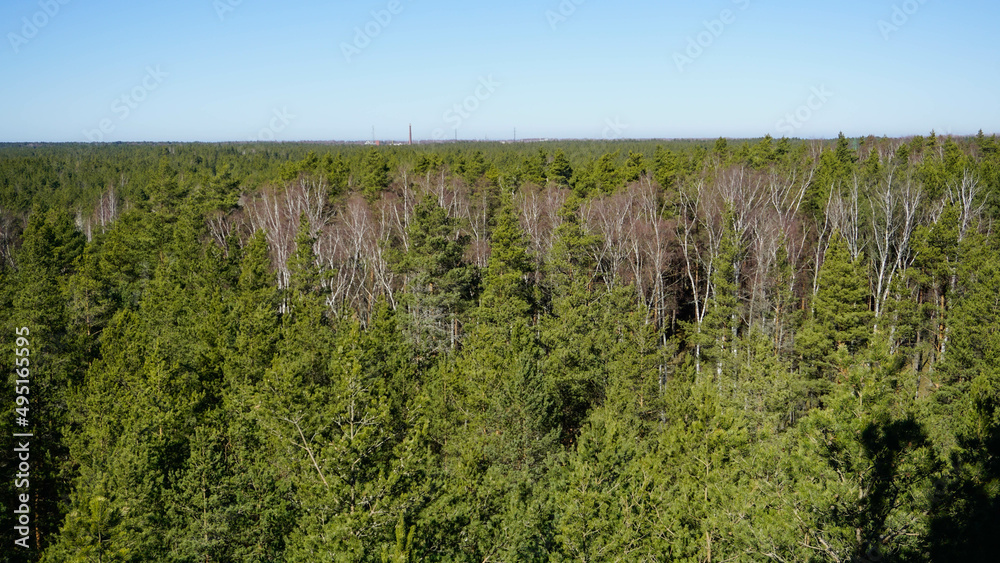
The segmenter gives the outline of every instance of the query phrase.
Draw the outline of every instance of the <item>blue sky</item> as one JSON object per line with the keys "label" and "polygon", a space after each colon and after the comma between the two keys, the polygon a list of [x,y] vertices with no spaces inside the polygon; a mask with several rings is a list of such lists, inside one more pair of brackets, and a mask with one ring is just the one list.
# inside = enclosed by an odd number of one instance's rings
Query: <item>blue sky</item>
{"label": "blue sky", "polygon": [[511,0],[504,2],[405,0],[322,1],[314,0],[4,0],[0,5],[0,28],[6,40],[0,47],[0,141],[103,141],[352,140],[372,138],[404,140],[411,122],[416,138],[498,139],[521,138],[640,138],[796,136],[809,138],[848,135],[971,134],[1000,132],[1000,38],[995,29],[1000,7],[996,2],[959,0],[713,0],[709,1]]}

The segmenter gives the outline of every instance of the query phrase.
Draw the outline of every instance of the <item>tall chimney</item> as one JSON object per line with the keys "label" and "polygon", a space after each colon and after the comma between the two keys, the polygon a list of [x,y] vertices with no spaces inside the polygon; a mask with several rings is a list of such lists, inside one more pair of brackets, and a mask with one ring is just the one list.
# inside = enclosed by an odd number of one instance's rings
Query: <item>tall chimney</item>
{"label": "tall chimney", "polygon": [[409,127],[409,145],[412,145],[412,124],[410,124]]}

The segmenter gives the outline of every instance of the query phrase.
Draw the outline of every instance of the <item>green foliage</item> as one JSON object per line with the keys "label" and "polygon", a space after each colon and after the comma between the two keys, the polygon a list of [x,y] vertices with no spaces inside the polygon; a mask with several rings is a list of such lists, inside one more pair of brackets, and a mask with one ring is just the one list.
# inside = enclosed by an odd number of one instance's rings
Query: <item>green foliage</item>
{"label": "green foliage", "polygon": [[292,299],[306,299],[318,293],[321,289],[321,277],[313,247],[316,241],[308,219],[303,213],[299,220],[299,227],[295,239],[295,249],[288,261],[289,279],[289,285],[288,289]]}
{"label": "green foliage", "polygon": [[551,162],[548,167],[547,176],[548,181],[554,183],[559,186],[564,187],[569,186],[571,179],[573,175],[573,171],[562,149],[557,149],[554,154]]}
{"label": "green foliage", "polygon": [[712,292],[701,328],[696,337],[702,339],[702,348],[708,360],[715,364],[716,375],[721,377],[723,372],[732,373],[733,363],[737,352],[738,324],[738,287],[739,267],[743,259],[744,250],[732,227],[732,211],[727,209],[723,216],[724,227],[716,260],[717,265],[712,274]]}
{"label": "green foliage", "polygon": [[436,354],[457,346],[459,315],[469,307],[477,288],[477,271],[462,261],[470,237],[459,232],[457,222],[429,196],[417,204],[409,231],[410,251],[397,257],[397,268],[407,279],[408,292],[405,302],[407,313],[407,333],[412,343],[425,353]]}
{"label": "green foliage", "polygon": [[773,144],[773,139],[770,135],[766,135],[762,140],[751,148],[748,163],[752,168],[763,168],[774,162],[777,156]]}
{"label": "green foliage", "polygon": [[[23,233],[23,242],[16,256],[18,269],[12,276],[11,300],[4,323],[5,334],[14,335],[17,328],[26,327],[27,345],[16,345],[13,336],[9,336],[9,367],[14,368],[14,350],[24,348],[28,349],[17,362],[30,372],[28,403],[19,405],[25,410],[16,414],[29,420],[30,427],[8,428],[13,432],[32,433],[30,457],[30,488],[33,528],[39,535],[31,540],[34,548],[39,551],[49,545],[66,511],[62,498],[70,492],[69,472],[73,462],[66,445],[67,408],[71,405],[70,388],[82,378],[84,340],[70,325],[65,296],[68,291],[67,280],[74,272],[73,265],[84,248],[84,238],[75,228],[69,215],[60,209],[35,207]],[[9,462],[3,464],[13,482],[18,464],[11,452]],[[6,380],[11,391],[22,377],[10,368]],[[3,491],[15,499],[15,491],[4,487]],[[13,420],[15,412],[11,409],[4,413]]]}
{"label": "green foliage", "polygon": [[728,143],[727,139],[723,137],[719,137],[714,144],[713,152],[721,158],[725,158],[729,149],[728,148]]}
{"label": "green foliage", "polygon": [[523,183],[531,183],[542,187],[546,182],[546,176],[548,165],[548,157],[544,148],[540,148],[537,155],[525,158],[521,167],[522,179]]}
{"label": "green foliage", "polygon": [[806,366],[812,366],[813,373],[830,375],[834,369],[844,370],[846,358],[863,348],[871,337],[873,314],[868,307],[869,287],[861,272],[861,257],[852,259],[846,243],[840,233],[835,233],[825,254],[822,266],[819,273],[818,290],[813,301],[812,314],[801,331],[796,343],[796,348]]}
{"label": "green foliage", "polygon": [[496,224],[490,237],[491,251],[489,262],[482,276],[482,290],[479,320],[498,326],[513,326],[515,319],[528,317],[533,310],[533,293],[528,281],[528,276],[533,273],[533,262],[527,250],[527,244],[516,217],[512,202],[508,198],[503,203],[496,219]]}
{"label": "green foliage", "polygon": [[622,182],[627,185],[627,184],[638,181],[642,176],[646,174],[646,166],[643,154],[630,151],[620,173]]}
{"label": "green foliage", "polygon": [[675,189],[679,170],[678,159],[676,155],[670,150],[658,145],[654,154],[653,161],[653,177],[663,190],[671,190]]}
{"label": "green foliage", "polygon": [[[32,509],[39,546],[28,554],[3,548],[0,561],[130,561],[876,561],[993,560],[997,541],[1000,429],[1000,242],[994,232],[1000,176],[995,139],[930,136],[813,141],[764,139],[529,143],[445,143],[404,147],[298,144],[0,146],[0,304],[10,350],[15,326],[31,328]],[[899,261],[877,324],[871,311],[872,193],[892,167],[921,189],[912,237],[891,242]],[[738,167],[761,193],[725,191],[713,180],[723,167]],[[301,183],[317,189],[297,200],[294,188],[262,212],[260,187]],[[17,468],[8,437],[0,457],[0,474],[13,475]],[[0,433],[16,433],[9,390]],[[838,194],[857,216],[827,205]],[[0,495],[14,500],[15,486],[0,479]],[[835,228],[856,231],[851,248]],[[699,326],[694,300],[706,306]]]}
{"label": "green foliage", "polygon": [[362,193],[369,199],[373,199],[377,196],[379,192],[388,188],[391,182],[389,162],[384,153],[378,148],[371,147],[365,155],[362,164],[360,177]]}

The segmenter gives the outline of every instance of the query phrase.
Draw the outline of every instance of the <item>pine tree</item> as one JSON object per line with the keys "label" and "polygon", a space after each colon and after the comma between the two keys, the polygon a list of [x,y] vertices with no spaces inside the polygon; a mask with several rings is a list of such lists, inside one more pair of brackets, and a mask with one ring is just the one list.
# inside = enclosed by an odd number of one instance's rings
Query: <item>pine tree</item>
{"label": "pine tree", "polygon": [[331,198],[339,196],[347,192],[351,185],[351,170],[349,164],[342,154],[338,152],[335,158],[329,153],[324,155],[322,168],[325,173],[326,181],[328,188],[327,196]]}
{"label": "pine tree", "polygon": [[480,321],[499,326],[511,326],[514,320],[528,318],[532,312],[533,304],[532,291],[528,283],[528,277],[533,271],[533,263],[527,251],[527,243],[519,224],[510,197],[505,197],[496,218],[496,224],[490,237],[491,252],[487,267],[483,274],[480,307],[477,312],[477,317]]}
{"label": "pine tree", "polygon": [[[808,487],[814,506],[820,506],[810,535],[827,543],[822,549],[833,557],[870,557],[874,555],[912,561],[924,548],[916,538],[926,533],[927,497],[918,492],[929,486],[935,466],[924,429],[915,417],[912,379],[899,377],[905,362],[903,357],[889,353],[886,339],[877,336],[846,371],[827,399],[827,408],[813,410],[801,426],[798,447],[807,458],[795,468],[789,468],[792,478]],[[821,488],[809,482],[828,484]]]}
{"label": "pine tree", "polygon": [[266,375],[260,401],[266,411],[264,424],[272,435],[272,450],[294,485],[301,514],[287,542],[286,561],[315,561],[317,557],[345,561],[374,560],[396,540],[396,525],[401,514],[406,518],[417,499],[416,466],[423,454],[415,432],[397,440],[384,380],[364,370],[358,345],[363,342],[357,326],[348,326],[331,343],[329,330],[312,324],[314,342],[286,348]]}
{"label": "pine tree", "polygon": [[[231,298],[232,333],[224,351],[224,383],[221,406],[226,418],[215,423],[193,450],[201,455],[196,460],[221,458],[222,472],[217,478],[220,492],[227,501],[218,507],[225,511],[225,521],[229,524],[225,547],[225,558],[244,561],[271,561],[282,557],[286,541],[297,517],[292,486],[274,462],[269,447],[270,437],[262,424],[258,394],[266,372],[279,348],[278,291],[269,264],[267,242],[262,232],[256,232],[244,249],[238,281]],[[200,462],[192,468],[196,476],[202,473]]]}
{"label": "pine tree", "polygon": [[548,167],[548,157],[544,148],[540,148],[538,154],[532,157],[525,158],[521,167],[521,177],[523,183],[532,183],[538,186],[542,186],[545,184],[546,170]]}
{"label": "pine tree", "polygon": [[550,183],[553,183],[560,187],[568,187],[573,174],[571,166],[562,149],[558,149],[553,153],[553,158],[549,166],[547,173],[547,178]]}
{"label": "pine tree", "polygon": [[873,315],[868,304],[870,289],[861,272],[862,257],[851,259],[846,243],[839,233],[835,233],[825,254],[819,275],[819,288],[813,301],[811,315],[797,336],[796,349],[800,356],[800,363],[808,370],[810,365],[820,367],[819,373],[829,374],[832,367],[844,368],[848,360],[845,356],[856,352],[866,345],[871,336]]}
{"label": "pine tree", "polygon": [[857,160],[857,155],[850,145],[850,142],[841,131],[838,135],[837,143],[834,154],[837,161],[842,167],[848,167],[854,164]]}
{"label": "pine tree", "polygon": [[545,560],[553,542],[545,525],[552,512],[546,500],[545,473],[560,436],[554,391],[541,363],[541,352],[532,325],[532,297],[526,278],[533,268],[509,197],[503,201],[491,238],[491,255],[483,277],[483,291],[479,307],[471,312],[476,324],[471,328],[455,361],[442,364],[431,384],[432,438],[442,450],[441,467],[434,472],[443,488],[421,517],[418,536],[425,537],[419,549],[426,550],[434,546],[457,557],[483,558],[492,555],[507,560]]}
{"label": "pine tree", "polygon": [[[9,494],[29,492],[32,528],[35,532],[31,540],[33,554],[41,553],[57,530],[65,510],[61,499],[69,493],[72,459],[65,443],[70,389],[82,379],[83,342],[71,323],[64,296],[68,293],[67,278],[74,273],[73,266],[84,248],[84,238],[75,228],[69,215],[59,210],[36,207],[31,214],[23,235],[23,242],[16,256],[17,270],[12,276],[12,305],[5,323],[5,332],[11,347],[11,357],[28,377],[11,370],[7,377],[12,390],[17,379],[28,379],[29,392],[25,396],[29,402],[18,406],[24,410],[16,414],[28,422],[18,426],[15,432],[32,433],[30,491],[14,490]],[[13,469],[14,465],[3,464],[3,469]],[[15,341],[15,333],[23,338]]]}
{"label": "pine tree", "polygon": [[646,166],[644,156],[640,153],[629,151],[628,156],[620,172],[621,177],[620,182],[626,185],[632,182],[638,181],[646,172]]}
{"label": "pine tree", "polygon": [[367,199],[373,200],[377,197],[379,193],[389,187],[391,182],[389,162],[383,152],[377,148],[371,147],[365,155],[361,167],[361,189]]}
{"label": "pine tree", "polygon": [[408,313],[406,331],[413,344],[424,354],[435,355],[457,347],[459,338],[460,317],[468,308],[477,288],[477,274],[474,268],[463,261],[465,249],[469,242],[469,236],[461,233],[456,220],[448,216],[432,197],[426,197],[416,206],[410,229],[410,250],[396,259],[397,267],[406,277],[407,292],[402,302]]}
{"label": "pine tree", "polygon": [[719,158],[724,162],[728,156],[729,149],[728,145],[728,141],[723,137],[719,137],[714,144],[713,153]]}
{"label": "pine tree", "polygon": [[678,156],[670,150],[658,145],[654,153],[653,162],[653,179],[660,185],[661,189],[669,193],[675,189],[679,171]]}
{"label": "pine tree", "polygon": [[292,300],[302,301],[318,295],[321,290],[321,276],[313,247],[316,241],[312,226],[306,216],[302,214],[299,220],[299,225],[295,240],[295,249],[288,261],[289,277],[288,293]]}
{"label": "pine tree", "polygon": [[774,147],[772,146],[773,138],[768,134],[758,143],[751,148],[748,163],[753,168],[762,168],[770,164],[776,159],[776,155]]}
{"label": "pine tree", "polygon": [[738,349],[737,340],[740,326],[739,317],[739,267],[743,260],[744,251],[732,227],[732,211],[727,210],[723,218],[725,226],[715,261],[716,266],[712,273],[712,294],[707,306],[708,310],[703,321],[701,331],[695,336],[702,339],[702,349],[707,359],[715,364],[715,376],[720,379],[725,371],[732,375],[736,365]]}

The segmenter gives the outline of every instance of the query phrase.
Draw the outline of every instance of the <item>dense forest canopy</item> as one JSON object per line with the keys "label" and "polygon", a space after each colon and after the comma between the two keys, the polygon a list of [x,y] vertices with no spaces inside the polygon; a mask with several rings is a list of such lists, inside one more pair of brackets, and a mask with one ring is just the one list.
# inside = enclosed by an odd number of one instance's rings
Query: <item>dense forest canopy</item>
{"label": "dense forest canopy", "polygon": [[[4,542],[0,561],[832,561],[993,561],[1000,546],[1000,277],[1000,145],[995,137],[942,137],[932,134],[901,139],[650,141],[579,141],[372,146],[307,143],[0,145],[0,294],[7,379],[0,474]],[[19,483],[18,433],[30,432],[30,487]],[[30,395],[19,391],[21,353],[30,349]],[[21,494],[29,494],[30,535],[17,530]]]}

